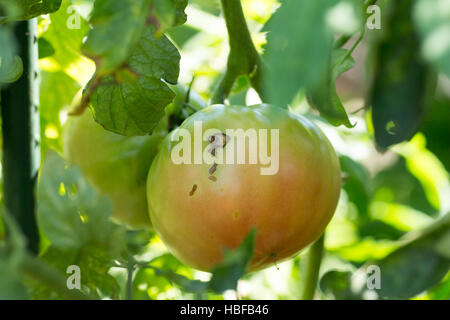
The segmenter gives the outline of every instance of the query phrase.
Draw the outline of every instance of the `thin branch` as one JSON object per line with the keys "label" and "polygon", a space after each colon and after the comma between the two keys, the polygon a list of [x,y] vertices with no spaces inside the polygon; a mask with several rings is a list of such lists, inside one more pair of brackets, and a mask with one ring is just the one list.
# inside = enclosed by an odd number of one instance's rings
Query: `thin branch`
{"label": "thin branch", "polygon": [[310,247],[307,259],[308,261],[306,272],[306,282],[304,287],[302,296],[302,300],[310,300],[314,299],[315,294],[318,280],[321,263],[323,255],[324,247],[324,234],[322,234],[320,238]]}
{"label": "thin branch", "polygon": [[[350,39],[354,37],[354,34],[350,35],[342,35],[336,40],[334,44],[334,48],[340,48],[346,44]],[[376,4],[377,0],[368,0],[363,9],[366,17],[367,17],[367,13],[366,13],[369,6]]]}
{"label": "thin branch", "polygon": [[252,84],[260,95],[262,92],[262,78],[261,74],[263,63],[255,47],[250,34],[245,18],[240,0],[221,0],[224,16],[229,36],[230,50],[227,65],[227,69],[219,84],[213,94],[211,99],[211,103],[223,103],[229,95],[236,80],[240,75],[249,75],[251,79]]}
{"label": "thin branch", "polygon": [[82,114],[86,110],[89,105],[91,97],[95,90],[100,86],[102,79],[102,77],[96,76],[93,81],[92,83],[89,83],[87,88],[83,95],[81,102],[68,114],[71,116],[78,116]]}

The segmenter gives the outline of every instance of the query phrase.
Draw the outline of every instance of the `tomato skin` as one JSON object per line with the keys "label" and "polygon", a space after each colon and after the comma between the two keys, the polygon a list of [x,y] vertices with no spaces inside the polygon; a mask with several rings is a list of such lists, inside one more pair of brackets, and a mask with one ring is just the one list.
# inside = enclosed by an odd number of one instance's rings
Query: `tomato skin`
{"label": "tomato skin", "polygon": [[[257,230],[255,252],[249,271],[261,269],[292,257],[319,237],[333,216],[339,198],[341,181],[339,162],[335,152],[325,135],[310,121],[276,106],[262,105],[248,107],[213,105],[189,117],[180,127],[192,133],[195,121],[202,121],[203,131],[211,128],[218,129],[223,132],[227,129],[279,129],[279,172],[274,175],[261,175],[260,165],[244,164],[219,164],[214,172],[215,182],[210,179],[211,164],[174,164],[170,155],[177,142],[171,142],[176,130],[167,136],[149,171],[147,186],[147,198],[154,227],[171,252],[184,263],[199,270],[210,271],[213,266],[221,261],[224,248],[236,248],[254,226]],[[208,141],[203,141],[203,148],[207,147]]]}

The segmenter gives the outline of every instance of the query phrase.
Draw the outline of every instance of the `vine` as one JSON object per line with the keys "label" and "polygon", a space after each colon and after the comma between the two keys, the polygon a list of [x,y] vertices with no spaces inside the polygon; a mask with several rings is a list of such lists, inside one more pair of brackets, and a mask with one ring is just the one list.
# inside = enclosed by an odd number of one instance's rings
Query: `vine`
{"label": "vine", "polygon": [[229,39],[230,51],[228,58],[226,71],[212,95],[211,102],[213,104],[223,103],[230,93],[237,78],[242,75],[248,75],[252,85],[261,96],[264,96],[262,73],[263,75],[264,63],[253,42],[247,25],[240,0],[221,0],[224,16],[228,32]]}

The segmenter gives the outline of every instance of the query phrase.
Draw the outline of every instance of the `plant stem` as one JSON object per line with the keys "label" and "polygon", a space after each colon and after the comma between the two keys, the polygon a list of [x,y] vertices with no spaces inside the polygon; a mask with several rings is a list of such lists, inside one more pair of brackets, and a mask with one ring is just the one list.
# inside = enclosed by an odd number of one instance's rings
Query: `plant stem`
{"label": "plant stem", "polygon": [[324,234],[322,234],[318,240],[310,247],[307,259],[306,282],[304,287],[302,296],[302,300],[313,300],[315,295],[319,274],[324,248]]}
{"label": "plant stem", "polygon": [[241,75],[245,74],[250,75],[251,81],[258,93],[262,94],[261,75],[261,69],[264,67],[262,61],[253,43],[245,18],[240,0],[221,0],[224,15],[229,37],[230,51],[227,64],[227,69],[217,88],[216,88],[211,99],[211,103],[223,103],[230,93],[236,79]]}
{"label": "plant stem", "polygon": [[136,263],[134,259],[130,254],[127,266],[127,278],[126,291],[125,296],[126,294],[126,300],[132,300],[133,298],[133,275],[135,268]]}
{"label": "plant stem", "polygon": [[39,248],[39,237],[35,213],[36,208],[35,201],[35,193],[38,170],[40,164],[39,109],[39,87],[37,63],[38,59],[37,40],[37,19],[17,23],[15,31],[19,47],[19,54],[23,61],[24,73],[19,80],[2,90],[2,120],[3,142],[3,161],[4,195],[5,206],[15,219],[26,238],[29,250],[36,254]]}
{"label": "plant stem", "polygon": [[63,296],[69,299],[74,300],[87,300],[91,298],[78,290],[69,290],[67,287],[66,279],[58,270],[42,261],[27,254],[24,259],[24,261],[21,266],[24,274],[36,280],[52,289]]}

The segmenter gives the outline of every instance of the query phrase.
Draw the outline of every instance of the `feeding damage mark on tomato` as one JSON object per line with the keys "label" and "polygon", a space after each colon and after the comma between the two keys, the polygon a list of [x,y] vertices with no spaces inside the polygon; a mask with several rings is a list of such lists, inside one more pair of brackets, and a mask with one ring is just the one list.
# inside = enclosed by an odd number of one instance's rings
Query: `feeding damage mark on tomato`
{"label": "feeding damage mark on tomato", "polygon": [[277,257],[277,253],[273,252],[269,254],[269,257],[273,260],[274,266],[275,266],[277,270],[279,270],[279,266],[278,268],[276,257]]}
{"label": "feeding damage mark on tomato", "polygon": [[239,212],[238,211],[234,211],[233,214],[233,218],[236,220],[238,220],[240,215],[239,216]]}
{"label": "feeding damage mark on tomato", "polygon": [[216,154],[216,149],[219,148],[224,148],[228,142],[230,138],[229,136],[228,136],[224,133],[218,133],[220,134],[211,135],[208,139],[209,143],[210,141],[210,146],[209,151],[214,157]]}
{"label": "feeding damage mark on tomato", "polygon": [[[228,142],[230,138],[229,136],[228,136],[224,133],[220,133],[218,134],[212,135],[207,139],[210,143],[209,151],[211,155],[216,156],[216,152],[217,148],[224,148]],[[217,163],[214,163],[210,168],[208,171],[209,175],[209,180],[213,181],[213,182],[217,181],[217,178],[213,176],[217,169]]]}
{"label": "feeding damage mark on tomato", "polygon": [[217,181],[217,178],[214,176],[213,175],[215,172],[217,168],[217,163],[214,163],[212,167],[210,168],[208,172],[209,172],[210,176],[209,175],[209,180],[213,181],[213,182]]}
{"label": "feeding damage mark on tomato", "polygon": [[197,189],[197,185],[195,184],[194,184],[190,192],[189,191],[189,196],[193,196]]}
{"label": "feeding damage mark on tomato", "polygon": [[209,174],[212,175],[214,174],[217,168],[217,163],[212,164],[214,165],[209,169]]}

